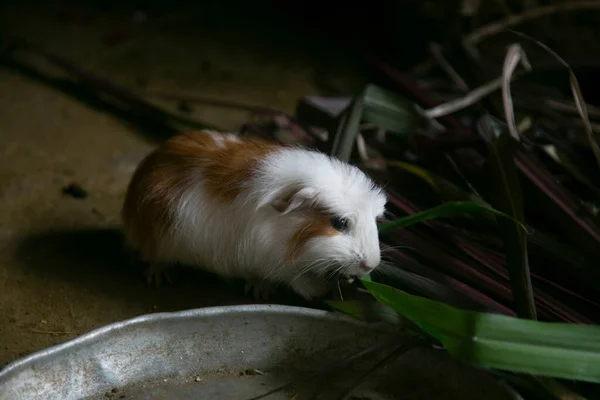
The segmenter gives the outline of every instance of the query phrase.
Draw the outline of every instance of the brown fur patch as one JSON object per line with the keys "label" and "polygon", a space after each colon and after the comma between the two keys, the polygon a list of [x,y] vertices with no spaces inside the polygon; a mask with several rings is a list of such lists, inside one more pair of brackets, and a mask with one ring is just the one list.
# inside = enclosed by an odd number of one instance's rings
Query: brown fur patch
{"label": "brown fur patch", "polygon": [[282,146],[256,139],[240,138],[240,141],[230,140],[226,140],[223,148],[218,148],[212,152],[205,162],[203,168],[203,174],[205,186],[208,192],[222,201],[227,203],[233,201],[239,194],[242,188],[242,184],[248,180],[254,171],[257,164],[264,156]]}
{"label": "brown fur patch", "polygon": [[312,210],[308,220],[295,232],[290,241],[290,252],[288,257],[288,261],[292,261],[299,255],[303,248],[310,239],[317,237],[331,237],[337,235],[339,232],[332,227],[330,221],[330,217],[316,210]]}
{"label": "brown fur patch", "polygon": [[221,136],[217,142],[212,134],[200,131],[184,133],[170,138],[141,162],[134,174],[128,188],[122,214],[129,246],[141,252],[143,258],[152,259],[160,236],[173,222],[171,203],[187,187],[190,177],[196,169],[202,175],[207,192],[223,203],[231,202],[237,197],[242,189],[242,185],[251,175],[259,159],[280,146],[261,140],[240,137],[232,140]]}

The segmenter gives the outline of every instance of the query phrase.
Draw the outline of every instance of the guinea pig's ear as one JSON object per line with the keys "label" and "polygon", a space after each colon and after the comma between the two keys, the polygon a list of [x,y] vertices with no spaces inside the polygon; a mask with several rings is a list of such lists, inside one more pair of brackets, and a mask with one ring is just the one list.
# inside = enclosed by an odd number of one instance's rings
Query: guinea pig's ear
{"label": "guinea pig's ear", "polygon": [[269,203],[274,209],[283,214],[286,214],[307,205],[315,196],[317,193],[317,189],[306,187],[290,192],[285,192],[278,195]]}

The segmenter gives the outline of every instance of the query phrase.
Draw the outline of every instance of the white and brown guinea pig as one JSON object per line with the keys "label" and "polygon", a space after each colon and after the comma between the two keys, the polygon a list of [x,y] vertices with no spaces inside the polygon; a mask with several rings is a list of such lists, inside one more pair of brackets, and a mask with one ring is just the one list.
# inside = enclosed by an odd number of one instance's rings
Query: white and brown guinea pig
{"label": "white and brown guinea pig", "polygon": [[379,265],[380,255],[376,218],[383,215],[386,199],[384,192],[358,168],[321,153],[297,147],[289,147],[256,139],[208,131],[199,131],[174,136],[145,158],[138,167],[129,186],[122,214],[126,245],[149,264],[147,275],[149,282],[160,282],[168,267],[177,263],[204,269],[225,277],[246,279],[248,290],[253,289],[255,296],[264,296],[271,284],[286,284],[306,299],[323,296],[331,289],[330,283],[333,276],[350,278],[367,274]]}

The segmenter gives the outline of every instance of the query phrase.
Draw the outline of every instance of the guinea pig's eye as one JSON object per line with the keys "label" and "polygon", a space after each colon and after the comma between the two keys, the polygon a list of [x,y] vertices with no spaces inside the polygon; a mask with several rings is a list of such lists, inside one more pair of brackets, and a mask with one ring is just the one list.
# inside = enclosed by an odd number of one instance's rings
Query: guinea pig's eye
{"label": "guinea pig's eye", "polygon": [[332,217],[330,221],[332,227],[335,229],[339,231],[343,231],[347,229],[348,224],[348,220],[346,218],[340,217]]}

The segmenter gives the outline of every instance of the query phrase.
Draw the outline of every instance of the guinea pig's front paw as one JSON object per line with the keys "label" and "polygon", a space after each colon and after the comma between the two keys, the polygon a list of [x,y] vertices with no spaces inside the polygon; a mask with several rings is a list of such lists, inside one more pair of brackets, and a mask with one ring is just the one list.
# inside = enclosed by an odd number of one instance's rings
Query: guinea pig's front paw
{"label": "guinea pig's front paw", "polygon": [[306,300],[311,301],[315,298],[323,297],[331,290],[331,286],[326,280],[314,277],[310,277],[305,275],[303,275],[294,279],[290,285],[292,289]]}
{"label": "guinea pig's front paw", "polygon": [[165,281],[170,284],[174,283],[173,282],[174,278],[173,270],[170,265],[162,263],[154,262],[149,265],[146,269],[144,274],[148,285],[156,288],[160,288],[164,283]]}
{"label": "guinea pig's front paw", "polygon": [[246,280],[245,289],[245,294],[247,295],[252,291],[252,296],[256,302],[261,300],[268,301],[269,296],[272,289],[271,285],[267,281],[263,280],[256,279]]}

